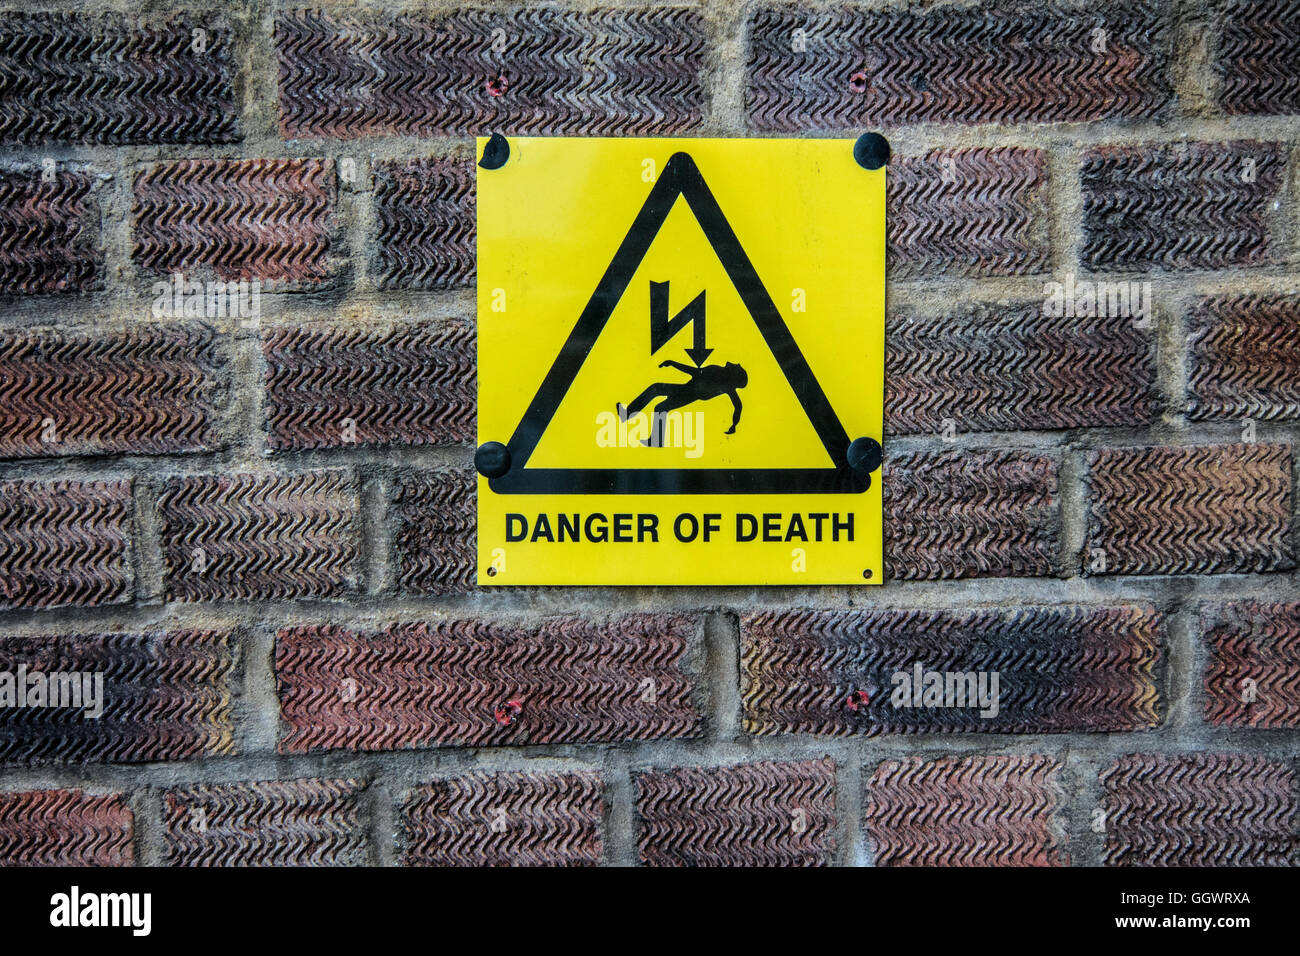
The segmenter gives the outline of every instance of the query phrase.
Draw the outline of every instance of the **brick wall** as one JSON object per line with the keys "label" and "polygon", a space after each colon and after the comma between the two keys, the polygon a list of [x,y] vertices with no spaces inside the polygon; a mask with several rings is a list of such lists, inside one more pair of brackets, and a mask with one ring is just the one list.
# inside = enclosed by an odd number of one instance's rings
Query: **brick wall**
{"label": "brick wall", "polygon": [[[1160,864],[1300,862],[1300,618],[1292,448],[1300,434],[1300,10],[1291,0],[1096,0],[646,5],[412,4],[393,14],[338,2],[312,8],[220,0],[142,16],[86,1],[0,15],[0,669],[102,673],[103,715],[0,707],[0,863]],[[476,589],[474,581],[474,134],[857,136],[873,128],[890,136],[885,525],[888,580],[881,588]],[[891,674],[914,667],[1000,674],[1000,713],[892,706]],[[193,280],[260,281],[260,319],[173,313],[173,272]],[[1082,296],[1095,283],[1135,283],[1128,310]]]}

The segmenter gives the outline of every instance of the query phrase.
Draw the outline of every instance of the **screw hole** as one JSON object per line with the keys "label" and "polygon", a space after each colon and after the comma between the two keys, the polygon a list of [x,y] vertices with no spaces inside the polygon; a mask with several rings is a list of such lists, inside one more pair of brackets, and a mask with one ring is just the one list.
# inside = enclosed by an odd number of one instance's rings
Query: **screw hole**
{"label": "screw hole", "polygon": [[497,572],[497,567],[490,567],[486,569],[487,576],[492,577],[496,576]]}
{"label": "screw hole", "polygon": [[869,568],[863,570],[863,578],[870,580],[873,576],[873,571]]}

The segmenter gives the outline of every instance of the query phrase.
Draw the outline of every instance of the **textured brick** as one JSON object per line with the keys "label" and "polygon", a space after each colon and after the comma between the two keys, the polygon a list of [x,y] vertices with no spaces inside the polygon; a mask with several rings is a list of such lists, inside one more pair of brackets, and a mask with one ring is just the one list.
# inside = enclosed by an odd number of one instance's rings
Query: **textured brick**
{"label": "textured brick", "polygon": [[366,863],[366,837],[362,798],[367,784],[357,779],[302,779],[214,785],[192,785],[167,790],[164,797],[165,861],[170,866],[294,866],[357,865]]}
{"label": "textured brick", "polygon": [[471,286],[475,275],[475,247],[476,231],[474,166],[471,161],[438,158],[382,162],[376,165],[374,202],[376,223],[375,252],[371,267],[376,285],[382,289],[436,290]]}
{"label": "textured brick", "polygon": [[641,862],[653,866],[817,866],[830,864],[835,848],[835,764],[829,758],[798,762],[768,762],[726,767],[687,767],[634,774],[639,821],[638,848]]}
{"label": "textured brick", "polygon": [[43,181],[43,170],[30,168],[19,170],[0,170],[0,294],[88,293],[101,287],[104,254],[98,248],[100,222],[89,173],[79,170],[56,170],[52,181]]}
{"label": "textured brick", "polygon": [[476,476],[469,472],[439,471],[401,476],[396,483],[395,500],[398,523],[395,539],[399,586],[405,591],[428,594],[465,593],[475,588],[476,542]]}
{"label": "textured brick", "polygon": [[[809,733],[827,735],[988,731],[1019,733],[1122,731],[1154,727],[1158,722],[1155,671],[1160,655],[1163,631],[1162,615],[1146,605],[1107,607],[1022,607],[1009,609],[815,611],[810,609],[742,615],[741,697],[744,729],[753,734]],[[915,667],[925,672],[998,674],[998,713],[984,718],[977,700],[967,696],[965,706],[916,706]],[[893,680],[900,673],[908,675],[906,685]],[[951,704],[961,704],[954,685]]]}
{"label": "textured brick", "polygon": [[575,866],[599,864],[603,855],[603,780],[598,773],[479,773],[436,781],[411,792],[402,809],[402,826],[405,837],[404,861],[408,865],[443,866]]}
{"label": "textured brick", "polygon": [[359,497],[356,479],[350,471],[334,470],[282,474],[226,474],[168,478],[158,498],[167,599],[187,601],[344,596],[357,586]]}
{"label": "textured brick", "polygon": [[1003,451],[962,451],[895,456],[885,461],[883,487],[887,577],[902,579],[929,579],[992,576],[1052,575],[1056,569],[1060,508],[1057,493],[1057,464],[1054,459],[1025,452]]}
{"label": "textured brick", "polygon": [[535,626],[483,620],[456,620],[419,624],[394,624],[379,632],[354,632],[334,625],[282,628],[276,641],[275,668],[285,734],[279,749],[290,754],[328,749],[389,750],[445,744],[468,746],[652,739],[695,735],[701,721],[692,698],[692,681],[681,668],[698,624],[692,616],[634,615],[602,623],[571,618],[551,618]]}
{"label": "textured brick", "polygon": [[81,707],[0,707],[0,763],[144,762],[233,753],[230,699],[234,662],[228,634],[197,631],[174,631],[165,633],[0,637],[0,670],[16,675],[22,666],[28,674],[102,674],[102,714],[97,718],[87,717],[84,697]]}
{"label": "textured brick", "polygon": [[1209,654],[1204,677],[1204,717],[1211,724],[1231,727],[1300,728],[1300,603],[1265,603],[1244,601],[1203,607],[1199,618]]}
{"label": "textured brick", "polygon": [[1297,865],[1296,776],[1287,763],[1247,754],[1194,753],[1177,755],[1131,754],[1120,757],[1100,774],[1106,820],[1104,862],[1109,865],[1140,866],[1200,866]]}
{"label": "textured brick", "polygon": [[119,603],[130,600],[133,575],[128,553],[134,507],[131,480],[103,481],[54,480],[0,482],[0,608],[46,608],[72,605],[89,606]]}
{"label": "textured brick", "polygon": [[925,761],[918,757],[880,763],[867,783],[865,822],[876,866],[1067,866],[1062,821],[1056,820],[1065,798],[1057,778],[1062,764],[1044,755],[1011,756],[976,756]]}
{"label": "textured brick", "polygon": [[330,279],[337,269],[331,257],[335,217],[336,187],[333,161],[316,159],[188,160],[156,164],[137,174],[134,183],[134,261],[142,271],[157,274],[212,272],[219,280],[261,280],[308,285]]}
{"label": "textured brick", "polygon": [[1277,143],[1239,141],[1218,143],[1199,142],[1100,148],[1086,152],[1080,162],[1084,237],[1081,255],[1084,265],[1091,270],[1210,269],[1265,264],[1275,258],[1274,242],[1268,225],[1269,208],[1278,197],[1285,166],[1284,152]]}
{"label": "textured brick", "polygon": [[281,131],[285,137],[432,136],[475,134],[488,130],[531,135],[605,135],[666,134],[694,129],[702,123],[702,72],[705,64],[704,19],[699,12],[682,8],[612,9],[578,12],[548,8],[527,8],[508,11],[468,10],[431,18],[415,16],[335,17],[311,10],[280,14],[274,27],[280,74]]}
{"label": "textured brick", "polygon": [[138,326],[119,332],[67,333],[55,330],[0,332],[0,457],[10,458],[123,452],[139,454],[206,451],[220,446],[216,420],[226,385],[211,330],[203,325]]}
{"label": "textured brick", "polygon": [[886,338],[885,421],[887,434],[940,433],[949,425],[959,431],[1048,429],[1149,424],[1156,416],[1155,365],[1151,333],[1135,327],[1133,318],[1057,318],[1044,315],[1041,301],[1008,307],[978,306],[930,317],[907,313],[890,315]]}
{"label": "textured brick", "polygon": [[1300,85],[1296,80],[1296,67],[1300,60],[1300,8],[1291,0],[1227,0],[1219,5],[1217,48],[1214,52],[1213,63],[1219,86],[1218,103],[1229,114],[1283,114],[1300,112]]}
{"label": "textured brick", "polygon": [[337,447],[345,445],[412,445],[466,443],[474,439],[476,396],[475,338],[470,328],[458,323],[443,327],[422,323],[381,328],[285,326],[265,331],[261,343],[266,363],[266,411],[271,448],[282,449]]}
{"label": "textured brick", "polygon": [[[999,2],[916,11],[895,6],[882,8],[761,6],[752,16],[745,106],[751,128],[764,131],[796,132],[887,127],[916,123],[1001,123],[1086,121],[1112,117],[1155,117],[1173,97],[1168,65],[1173,33],[1161,6],[1123,0],[1081,5],[1052,2],[1027,5]],[[1094,29],[1106,29],[1105,51],[1094,51]]]}
{"label": "textured brick", "polygon": [[1195,419],[1300,419],[1300,297],[1292,295],[1229,295],[1201,298],[1191,310],[1187,322],[1189,416]]}
{"label": "textured brick", "polygon": [[0,866],[131,866],[134,861],[132,813],[120,795],[88,795],[79,790],[42,790],[36,791],[0,793]]}
{"label": "textured brick", "polygon": [[979,276],[1036,274],[1047,270],[1049,249],[1048,220],[1045,195],[1045,154],[1038,150],[1012,148],[933,150],[921,156],[897,160],[889,167],[887,182],[887,261],[890,279],[904,279],[931,274]]}
{"label": "textured brick", "polygon": [[[119,15],[86,16],[74,14],[5,12],[0,17],[0,142],[30,144],[57,142],[117,144],[223,143],[239,140],[233,88],[235,56],[230,28],[204,17],[182,15],[145,23]],[[195,49],[196,30],[202,30],[203,50]]]}
{"label": "textured brick", "polygon": [[1091,504],[1084,560],[1085,572],[1116,574],[1242,573],[1286,570],[1295,566],[1291,536],[1291,454],[1288,446],[1272,444],[1100,449],[1090,455]]}

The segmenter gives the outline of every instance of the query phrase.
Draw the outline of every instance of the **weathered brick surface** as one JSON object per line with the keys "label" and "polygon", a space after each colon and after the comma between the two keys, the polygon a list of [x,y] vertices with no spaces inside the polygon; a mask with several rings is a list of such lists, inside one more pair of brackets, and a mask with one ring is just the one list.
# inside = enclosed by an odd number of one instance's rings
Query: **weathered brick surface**
{"label": "weathered brick surface", "polygon": [[835,847],[835,763],[828,759],[793,762],[769,762],[723,767],[686,767],[635,773],[636,811],[639,818],[638,847],[641,863],[654,866],[817,866],[831,863]]}
{"label": "weathered brick surface", "polygon": [[274,666],[285,733],[279,746],[284,753],[299,753],[330,749],[389,750],[440,745],[479,746],[652,739],[695,735],[701,720],[693,699],[693,682],[682,666],[698,627],[695,617],[683,615],[634,615],[603,622],[555,617],[534,625],[468,619],[416,624],[394,624],[379,632],[355,632],[334,625],[285,628],[277,636]]}
{"label": "weathered brick surface", "polygon": [[1300,60],[1300,8],[1290,0],[1224,0],[1220,3],[1221,21],[1213,63],[1219,87],[1218,102],[1222,109],[1231,114],[1275,114],[1300,113],[1300,85],[1296,81],[1296,65]]}
{"label": "weathered brick surface", "polygon": [[40,790],[35,791],[0,793],[0,866],[131,866],[134,861],[134,816],[120,794],[89,795],[80,790]]}
{"label": "weathered brick surface", "polygon": [[[1163,616],[1147,605],[1108,607],[1018,607],[1013,609],[824,611],[810,610],[753,613],[742,615],[741,687],[743,724],[747,732],[758,735],[802,733],[829,735],[893,733],[982,732],[1034,733],[1115,731],[1151,728],[1158,723],[1156,673],[1163,637]],[[977,683],[955,681],[949,693],[944,676],[936,697],[926,696],[929,680],[915,681],[918,664],[923,673],[986,675],[984,690],[997,709],[980,706]],[[989,681],[994,672],[999,676],[995,699]]]}
{"label": "weathered brick surface", "polygon": [[1246,573],[1285,570],[1295,566],[1291,536],[1292,462],[1288,445],[1262,444],[1100,449],[1089,458],[1091,502],[1083,563],[1086,572],[1116,574]]}
{"label": "weathered brick surface", "polygon": [[[0,637],[0,670],[17,676],[20,666],[27,675],[91,675],[90,694],[96,696],[94,674],[102,675],[102,713],[96,718],[87,716],[90,703],[83,695],[80,706],[46,706],[0,707],[0,763],[139,762],[180,759],[233,752],[231,701],[234,655],[229,634],[214,632],[179,630],[163,633]],[[76,704],[68,681],[59,680],[60,702]],[[77,688],[86,689],[85,679],[78,679]]]}
{"label": "weathered brick surface", "polygon": [[1059,781],[1060,761],[1048,756],[1034,754],[1018,756],[977,756],[926,761],[918,757],[880,762],[866,786],[865,825],[877,866],[1059,866],[1068,864],[1060,815],[1065,798]]}
{"label": "weathered brick surface", "polygon": [[892,314],[886,328],[885,431],[892,434],[940,434],[949,427],[958,432],[1149,424],[1155,417],[1157,404],[1155,358],[1151,332],[1136,328],[1132,318],[1070,318],[1046,316],[1041,301],[1004,307],[983,305],[939,315]]}
{"label": "weathered brick surface", "polygon": [[216,785],[190,785],[167,790],[164,795],[165,863],[176,866],[292,866],[359,865],[366,864],[366,814],[362,804],[367,783],[356,779],[301,779]]}
{"label": "weathered brick surface", "polygon": [[701,79],[706,54],[701,13],[686,8],[606,9],[584,12],[534,7],[508,11],[466,10],[432,18],[415,16],[337,17],[314,11],[291,11],[277,17],[275,31],[280,77],[281,131],[285,137],[353,137],[379,134],[422,136],[479,134],[486,130],[533,135],[605,135],[666,134],[691,130],[702,122],[703,94]]}
{"label": "weathered brick surface", "polygon": [[1285,168],[1285,154],[1279,144],[1246,141],[1200,142],[1098,148],[1084,153],[1080,168],[1083,214],[1083,265],[1090,270],[1207,269],[1266,264],[1277,257],[1277,243],[1270,225],[1270,208],[1277,199]]}
{"label": "weathered brick surface", "polygon": [[220,446],[217,417],[224,398],[225,380],[214,336],[207,326],[196,324],[139,326],[119,332],[69,333],[53,330],[0,332],[0,457],[12,458],[123,452],[139,454],[205,451]]}
{"label": "weathered brick surface", "polygon": [[442,471],[402,475],[395,483],[394,497],[398,526],[394,536],[399,585],[405,591],[429,594],[464,593],[476,588],[476,477],[472,472]]}
{"label": "weathered brick surface", "polygon": [[[784,132],[891,127],[916,123],[997,123],[1086,121],[1118,116],[1156,117],[1173,96],[1168,61],[1174,31],[1162,6],[1123,0],[1074,6],[1055,2],[1027,5],[995,2],[915,11],[892,5],[879,8],[762,6],[751,16],[745,106],[751,129]],[[1096,50],[1094,29],[1105,28],[1105,51]]]}
{"label": "weathered brick surface", "polygon": [[892,162],[887,173],[887,272],[893,280],[940,274],[979,276],[1036,274],[1046,270],[1050,250],[1045,195],[1045,154],[1038,150],[1010,148],[980,148],[936,151]]}
{"label": "weathered brick surface", "polygon": [[1188,315],[1187,326],[1189,416],[1195,419],[1294,419],[1300,416],[1300,297],[1289,295],[1228,295],[1199,298]]}
{"label": "weathered brick surface", "polygon": [[1204,675],[1204,717],[1211,724],[1233,727],[1300,728],[1300,603],[1267,603],[1243,601],[1203,606],[1200,615],[1200,627],[1209,652]]}
{"label": "weathered brick surface", "polygon": [[402,808],[401,819],[405,839],[404,862],[408,865],[433,866],[577,866],[598,864],[603,858],[603,778],[596,772],[551,773],[473,773],[433,782],[410,792]]}
{"label": "weathered brick surface", "polygon": [[164,562],[166,596],[171,600],[190,601],[344,596],[356,588],[359,573],[358,552],[359,491],[355,475],[346,469],[285,474],[229,474],[177,477],[166,480],[158,496],[159,532]]}
{"label": "weathered brick surface", "polygon": [[30,144],[57,142],[120,144],[211,143],[236,142],[240,137],[234,100],[235,52],[230,28],[208,17],[177,15],[144,23],[118,14],[97,15],[6,12],[0,15],[0,142]]}
{"label": "weathered brick surface", "polygon": [[474,439],[476,396],[476,357],[473,331],[461,323],[444,326],[422,323],[381,328],[349,327],[316,328],[280,326],[263,333],[268,441],[276,449],[337,447],[351,445],[414,445],[465,443]]}
{"label": "weathered brick surface", "polygon": [[1059,528],[1056,460],[1045,455],[1012,451],[957,451],[938,453],[918,453],[887,458],[883,470],[883,502],[886,573],[892,579],[930,579],[993,576],[1051,575],[1056,571]]}
{"label": "weathered brick surface", "polygon": [[56,168],[52,182],[43,178],[43,168],[0,170],[0,294],[89,293],[101,286],[104,257],[99,247],[100,216],[92,188],[90,172]]}
{"label": "weathered brick surface", "polygon": [[1104,860],[1107,865],[1142,866],[1200,866],[1295,865],[1300,855],[1296,832],[1297,796],[1295,773],[1288,763],[1252,755],[1225,753],[1129,754],[1118,758],[1100,774],[1106,830]]}
{"label": "weathered brick surface", "polygon": [[333,160],[314,159],[188,160],[156,164],[141,171],[134,179],[134,261],[142,271],[157,274],[213,274],[220,280],[261,280],[310,285],[329,279],[337,269],[331,257],[335,221],[336,184]]}
{"label": "weathered brick surface", "polygon": [[433,290],[464,287],[472,284],[476,270],[475,167],[469,160],[436,158],[389,161],[377,164],[375,172],[375,251],[371,267],[376,286],[382,289]]}
{"label": "weathered brick surface", "polygon": [[134,505],[131,480],[86,481],[70,480],[0,482],[0,608],[48,608],[72,605],[89,606],[119,603],[130,600],[133,576],[129,552]]}

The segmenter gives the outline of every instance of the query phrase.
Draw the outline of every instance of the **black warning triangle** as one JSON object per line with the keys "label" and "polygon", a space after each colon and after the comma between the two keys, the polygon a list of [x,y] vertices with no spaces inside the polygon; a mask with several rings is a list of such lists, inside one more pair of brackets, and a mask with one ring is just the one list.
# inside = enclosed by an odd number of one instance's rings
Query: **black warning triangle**
{"label": "black warning triangle", "polygon": [[[690,155],[678,151],[668,161],[508,443],[510,470],[488,481],[492,491],[499,494],[704,494],[859,493],[870,487],[870,476],[849,466],[849,437]],[[679,196],[684,198],[827,451],[833,468],[689,469],[603,469],[527,468],[527,463]]]}

